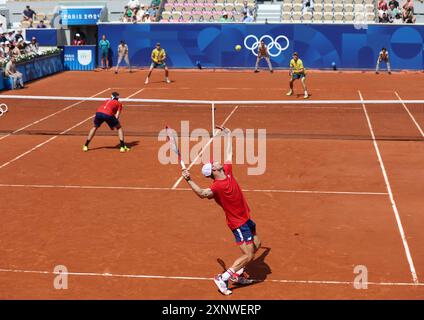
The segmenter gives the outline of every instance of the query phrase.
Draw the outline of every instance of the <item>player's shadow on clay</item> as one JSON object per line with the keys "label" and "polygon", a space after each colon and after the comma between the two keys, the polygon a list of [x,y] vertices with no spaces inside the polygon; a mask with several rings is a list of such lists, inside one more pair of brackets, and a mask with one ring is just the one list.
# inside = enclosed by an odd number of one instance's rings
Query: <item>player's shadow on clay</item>
{"label": "player's shadow on clay", "polygon": [[[258,250],[257,255],[262,249],[262,253],[258,256],[258,254],[255,259],[247,265],[245,270],[250,279],[256,280],[252,284],[246,285],[241,285],[233,283],[231,289],[232,290],[236,290],[240,288],[253,285],[264,281],[267,277],[267,275],[272,273],[271,269],[265,261],[265,259],[271,250],[271,248],[267,247],[262,247]],[[224,270],[227,270],[225,263],[222,259],[218,258],[217,260]]]}
{"label": "player's shadow on clay", "polygon": [[[120,144],[119,143],[114,146],[108,146],[96,147],[89,150],[109,149],[118,149],[120,148]],[[130,142],[126,142],[126,147],[127,145],[130,149],[131,148],[135,147],[139,145],[139,141],[132,141]]]}

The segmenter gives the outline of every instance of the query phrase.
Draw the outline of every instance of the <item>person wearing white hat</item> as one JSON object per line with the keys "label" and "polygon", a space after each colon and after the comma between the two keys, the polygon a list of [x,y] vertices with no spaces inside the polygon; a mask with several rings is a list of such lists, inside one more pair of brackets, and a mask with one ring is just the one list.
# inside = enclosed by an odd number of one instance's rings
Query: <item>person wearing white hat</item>
{"label": "person wearing white hat", "polygon": [[78,33],[76,33],[74,38],[72,42],[72,45],[80,46],[81,45],[85,45],[85,43],[84,39],[82,39],[81,35]]}
{"label": "person wearing white hat", "polygon": [[233,175],[231,162],[232,156],[232,149],[231,144],[232,139],[231,132],[225,128],[219,128],[227,137],[227,147],[224,165],[218,162],[211,162],[202,166],[202,173],[206,178],[211,178],[213,182],[210,188],[202,189],[192,180],[188,170],[183,170],[183,176],[193,191],[202,199],[214,199],[224,210],[228,227],[230,228],[235,237],[236,242],[242,251],[243,255],[236,259],[232,265],[225,272],[214,277],[214,281],[220,292],[225,295],[233,293],[228,287],[228,280],[238,284],[250,284],[254,282],[245,276],[244,269],[248,263],[253,260],[256,252],[262,244],[256,232],[256,225],[251,219],[249,207],[241,189]]}

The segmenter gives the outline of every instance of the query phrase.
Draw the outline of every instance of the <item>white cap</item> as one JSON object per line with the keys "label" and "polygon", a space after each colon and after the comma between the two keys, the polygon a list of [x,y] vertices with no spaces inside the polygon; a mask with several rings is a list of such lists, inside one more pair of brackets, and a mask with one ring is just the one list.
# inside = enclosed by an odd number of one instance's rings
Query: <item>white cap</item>
{"label": "white cap", "polygon": [[5,44],[10,44],[10,42],[9,41],[5,41]]}
{"label": "white cap", "polygon": [[210,163],[206,163],[208,164],[203,165],[202,169],[202,173],[205,177],[209,177],[212,173],[212,164]]}
{"label": "white cap", "polygon": [[80,34],[78,33],[76,33],[75,36],[80,36]]}

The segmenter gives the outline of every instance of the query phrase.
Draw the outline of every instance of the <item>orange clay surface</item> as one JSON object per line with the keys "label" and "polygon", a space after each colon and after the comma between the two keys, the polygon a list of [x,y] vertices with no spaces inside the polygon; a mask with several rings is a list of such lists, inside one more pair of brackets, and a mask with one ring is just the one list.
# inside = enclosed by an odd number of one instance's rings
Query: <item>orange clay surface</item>
{"label": "orange clay surface", "polygon": [[[266,171],[259,176],[247,175],[248,164],[234,164],[234,173],[245,193],[264,246],[246,270],[258,282],[250,286],[234,288],[232,296],[225,297],[219,294],[211,278],[222,270],[218,258],[228,266],[240,253],[226,224],[223,211],[213,201],[199,200],[183,180],[175,191],[170,189],[180,175],[179,165],[158,163],[158,150],[165,143],[158,140],[158,133],[167,123],[179,130],[181,120],[189,120],[190,128],[211,129],[210,106],[125,105],[121,120],[131,152],[120,154],[117,137],[104,125],[93,140],[87,153],[81,151],[98,102],[8,100],[0,97],[1,102],[8,103],[10,112],[0,118],[0,299],[7,299],[384,299],[424,299],[424,228],[423,204],[424,176],[424,145],[419,130],[401,104],[387,106],[391,112],[385,112],[383,106],[366,105],[405,235],[402,239],[363,108],[360,104],[322,108],[318,106],[277,106],[262,108],[238,108],[226,123],[229,128],[267,129]],[[288,76],[286,71],[252,73],[237,71],[171,70],[172,84],[163,83],[163,73],[154,70],[150,85],[144,85],[145,69],[132,73],[107,71],[62,73],[28,84],[26,89],[1,94],[95,97],[108,97],[112,91],[120,91],[121,97],[162,99],[247,100],[303,100],[299,82],[295,83],[295,96],[286,97]],[[312,100],[359,100],[359,90],[364,99],[397,100],[396,91],[402,99],[423,99],[424,73],[387,73],[333,72],[309,72],[307,80]],[[65,265],[70,273],[67,290],[56,290],[53,286],[56,265]],[[368,268],[368,289],[354,289],[354,268],[360,264]],[[221,123],[236,106],[218,106],[216,112],[216,124]],[[200,165],[194,165],[191,171],[194,180],[204,188],[211,182],[200,176]],[[420,128],[424,128],[424,111],[411,107],[411,112]],[[411,260],[407,259],[404,243],[409,245]],[[411,263],[416,271],[418,283],[414,284]]]}

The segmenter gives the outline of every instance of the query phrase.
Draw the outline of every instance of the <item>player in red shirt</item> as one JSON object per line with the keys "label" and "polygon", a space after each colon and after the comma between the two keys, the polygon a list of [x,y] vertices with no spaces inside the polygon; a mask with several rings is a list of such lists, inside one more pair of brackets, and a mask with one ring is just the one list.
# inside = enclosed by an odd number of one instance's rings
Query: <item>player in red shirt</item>
{"label": "player in red shirt", "polygon": [[107,123],[111,130],[117,129],[120,142],[120,152],[125,152],[131,149],[125,145],[124,138],[124,133],[119,121],[119,117],[122,111],[122,105],[119,101],[119,93],[113,92],[110,99],[108,99],[97,109],[96,114],[94,120],[94,126],[90,131],[87,138],[86,142],[83,147],[83,151],[88,151],[88,146],[90,142],[94,136],[97,130],[102,124],[103,122]]}
{"label": "player in red shirt", "polygon": [[222,294],[227,295],[233,293],[228,287],[228,279],[239,284],[249,284],[253,282],[244,276],[244,269],[247,264],[254,259],[254,255],[261,245],[260,239],[256,233],[256,224],[251,220],[249,207],[241,189],[233,175],[231,162],[232,156],[231,135],[229,130],[225,128],[220,128],[226,135],[228,140],[224,166],[218,162],[208,163],[202,167],[202,172],[204,176],[214,180],[210,188],[204,189],[200,188],[191,178],[188,170],[183,170],[183,176],[195,193],[202,199],[214,199],[218,205],[222,207],[225,213],[227,224],[233,233],[236,241],[244,255],[235,260],[231,267],[222,274],[218,274],[213,280]]}

